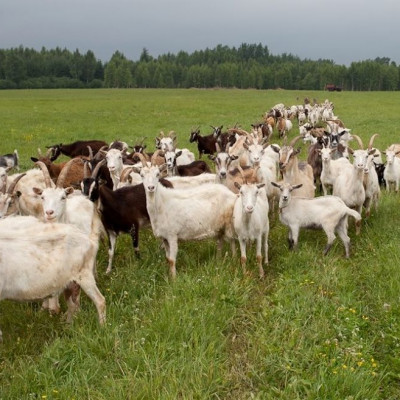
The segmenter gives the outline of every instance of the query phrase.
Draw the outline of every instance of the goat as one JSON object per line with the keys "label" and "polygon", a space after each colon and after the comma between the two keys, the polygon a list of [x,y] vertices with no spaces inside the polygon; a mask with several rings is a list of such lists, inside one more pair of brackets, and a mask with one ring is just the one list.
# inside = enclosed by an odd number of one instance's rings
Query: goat
{"label": "goat", "polygon": [[[373,154],[374,150],[371,150],[373,140],[376,135],[371,138],[367,150],[363,150],[363,144],[361,139],[358,135],[353,135],[361,148],[357,150],[353,150],[349,148],[349,152],[353,155],[353,168],[349,169],[346,169],[337,177],[333,187],[333,195],[340,197],[348,207],[355,209],[361,215],[362,207],[365,201],[365,190],[363,182],[364,178],[364,170],[366,166],[366,162],[369,154]],[[356,219],[356,233],[359,234],[361,227],[360,223]]]}
{"label": "goat", "polygon": [[190,138],[189,139],[190,143],[197,142],[197,145],[199,154],[199,158],[201,159],[203,154],[214,154],[216,151],[216,138],[214,134],[214,131],[212,134],[205,136],[201,136],[200,134],[200,130],[198,127],[196,130],[192,130],[190,134]]}
{"label": "goat", "polygon": [[[58,178],[55,187],[51,184],[50,176],[44,163],[38,161],[37,164],[41,169],[43,173],[46,186],[45,189],[33,187],[32,190],[42,199],[43,217],[44,221],[50,223],[58,222],[71,224],[77,227],[83,232],[95,240],[98,246],[98,241],[103,228],[96,210],[93,203],[85,197],[81,195],[73,195],[75,190],[71,187],[64,188],[64,180],[68,173],[69,168],[80,159],[75,158],[70,160],[65,166]],[[58,313],[60,309],[58,299],[58,297],[53,296],[49,301],[44,303],[42,307],[47,308],[54,313]],[[76,295],[77,299],[76,303],[79,304],[79,296],[80,288],[75,284],[71,284],[67,289]]]}
{"label": "goat", "polygon": [[195,160],[191,162],[186,164],[182,164],[178,165],[178,161],[182,155],[182,151],[181,150],[174,152],[168,151],[164,153],[167,169],[167,176],[192,176],[199,175],[203,173],[211,173],[209,166],[202,160]]}
{"label": "goat", "polygon": [[7,185],[8,176],[8,172],[9,172],[11,168],[9,167],[0,167],[0,192],[5,190]]}
{"label": "goat", "polygon": [[246,184],[241,185],[237,182],[234,183],[239,192],[238,196],[235,202],[233,213],[233,223],[236,235],[239,242],[241,254],[241,262],[243,270],[245,271],[247,258],[246,253],[246,242],[249,240],[256,240],[256,255],[260,278],[264,278],[264,270],[262,266],[262,247],[264,247],[264,263],[268,265],[268,246],[269,224],[268,214],[269,212],[269,204],[264,188],[264,183],[258,184]]}
{"label": "goat", "polygon": [[[29,169],[25,174],[17,183],[14,190],[15,195],[14,197],[16,212],[21,215],[30,216],[34,216],[39,219],[43,219],[43,211],[41,197],[35,193],[32,188],[35,187],[44,188],[46,187],[43,174],[39,169]],[[21,174],[15,174],[7,177],[7,185],[11,186],[13,181]]]}
{"label": "goat", "polygon": [[89,146],[92,152],[96,153],[104,146],[108,147],[108,144],[106,142],[99,140],[87,140],[85,141],[76,141],[72,143],[68,144],[58,144],[45,147],[51,151],[51,160],[54,161],[62,154],[71,158],[82,156],[90,156]]}
{"label": "goat", "polygon": [[346,158],[342,157],[334,160],[332,158],[332,154],[334,150],[329,147],[324,146],[323,148],[319,149],[319,152],[322,164],[322,170],[320,175],[320,179],[324,196],[325,195],[328,195],[328,189],[333,189],[334,184],[336,179],[345,168],[352,168],[350,161]]}
{"label": "goat", "polygon": [[288,133],[293,127],[293,125],[291,121],[290,120],[283,117],[279,117],[277,120],[276,128],[277,128],[280,138],[286,137]]}
{"label": "goat", "polygon": [[[200,185],[194,188],[182,189],[169,189],[160,184],[160,168],[154,165],[150,167],[143,167],[141,173],[146,195],[147,208],[149,215],[154,236],[162,239],[169,264],[170,274],[173,279],[176,275],[176,258],[178,250],[178,240],[191,240],[215,237],[219,238],[219,251],[222,245],[221,240],[225,237],[232,239],[233,235],[232,216],[234,203],[236,199],[235,195],[223,185],[209,184]],[[231,239],[232,251],[234,245]]]}
{"label": "goat", "polygon": [[167,137],[164,133],[165,132],[161,131],[160,136],[156,137],[155,142],[156,149],[158,149],[164,151],[174,151],[176,147],[176,135],[174,131],[170,131]]}
{"label": "goat", "polygon": [[239,157],[232,155],[227,154],[228,144],[225,152],[222,152],[217,142],[217,155],[209,157],[215,162],[216,170],[216,178],[215,182],[220,183],[224,185],[234,193],[238,193],[238,190],[234,182],[244,183],[244,178],[250,183],[254,183],[258,181],[257,173],[258,167],[256,169],[252,167],[242,167],[230,169],[231,163]]}
{"label": "goat", "polygon": [[386,191],[389,192],[392,184],[394,185],[395,192],[398,192],[399,188],[400,180],[400,159],[396,156],[400,154],[400,147],[398,151],[390,150],[390,146],[385,152],[383,152],[386,156],[386,166],[384,172],[384,177],[386,184]]}
{"label": "goat", "polygon": [[21,194],[15,194],[14,191],[16,186],[20,179],[24,177],[27,174],[23,173],[24,174],[20,174],[14,179],[6,190],[6,186],[4,185],[0,193],[0,219],[5,217],[11,215],[18,213],[18,208],[16,202],[16,198]]}
{"label": "goat", "polygon": [[301,136],[296,136],[288,145],[284,145],[279,149],[274,146],[271,146],[273,150],[279,153],[279,168],[283,176],[283,181],[293,184],[297,183],[302,183],[301,190],[298,190],[296,194],[299,197],[304,197],[311,198],[315,196],[315,189],[312,167],[306,163],[299,163],[297,156],[301,149],[294,149],[294,146],[298,140],[302,138]]}
{"label": "goat", "polygon": [[301,187],[301,184],[295,185],[288,183],[278,184],[274,182],[272,184],[281,190],[279,205],[280,212],[279,217],[281,222],[289,228],[288,240],[290,249],[294,249],[297,247],[300,228],[323,229],[327,236],[328,241],[323,253],[325,255],[328,253],[335,239],[335,232],[339,235],[345,247],[345,253],[347,259],[350,255],[350,239],[347,233],[348,223],[348,216],[354,217],[358,223],[361,221],[361,215],[347,206],[339,197],[333,196],[322,196],[314,198],[302,198],[292,196],[292,191]]}
{"label": "goat", "polygon": [[[105,160],[96,166],[92,173],[91,177],[86,177],[82,183],[82,193],[92,201],[98,203],[97,207],[99,211],[101,220],[108,236],[109,242],[107,274],[111,272],[117,236],[121,233],[130,233],[135,254],[139,256],[139,229],[150,223],[146,205],[146,199],[143,184],[132,186],[123,187],[113,191],[105,185],[99,185],[98,173]],[[166,179],[163,184],[171,186]]]}
{"label": "goat", "polygon": [[[97,245],[91,238],[76,227],[68,224],[45,224],[32,217],[18,217],[6,218],[0,221],[0,300],[7,299],[22,301],[42,299],[61,291],[71,282],[76,281],[94,303],[97,309],[100,324],[104,325],[106,307],[104,298],[97,287],[94,275],[94,268],[97,251]],[[70,300],[68,306],[69,321],[77,306]],[[0,330],[0,339],[2,339],[2,334]]]}
{"label": "goat", "polygon": [[120,181],[121,174],[124,168],[129,166],[124,164],[124,157],[126,153],[126,149],[122,151],[118,149],[111,149],[107,151],[103,150],[99,151],[104,155],[106,160],[107,166],[111,179],[113,183],[113,190],[117,189]]}
{"label": "goat", "polygon": [[314,179],[314,184],[321,190],[321,175],[323,167],[320,150],[328,143],[322,136],[318,136],[315,143],[311,144],[311,145],[308,149],[307,163],[312,167]]}
{"label": "goat", "polygon": [[379,200],[380,196],[380,188],[378,175],[375,168],[374,161],[375,154],[369,154],[366,163],[364,170],[364,177],[365,199],[364,203],[365,211],[365,216],[368,217],[370,216],[370,211],[372,206],[377,210]]}
{"label": "goat", "polygon": [[0,167],[2,167],[15,168],[18,172],[19,170],[19,159],[18,150],[17,152],[16,148],[12,154],[7,154],[0,156]]}
{"label": "goat", "polygon": [[[71,186],[75,188],[79,188],[80,182],[82,181],[84,174],[84,169],[83,171],[84,164],[83,160],[79,157],[77,158],[72,158],[78,160],[70,168],[67,175],[63,181],[66,187]],[[67,163],[67,162],[58,163],[54,163],[54,157],[49,157],[49,150],[45,156],[39,156],[39,158],[31,157],[31,160],[34,162],[40,161],[45,164],[49,172],[51,179],[57,180],[62,170]]]}
{"label": "goat", "polygon": [[171,176],[166,179],[171,183],[174,188],[179,188],[179,189],[183,188],[194,187],[202,184],[209,183],[216,183],[216,173],[203,173],[193,176]]}

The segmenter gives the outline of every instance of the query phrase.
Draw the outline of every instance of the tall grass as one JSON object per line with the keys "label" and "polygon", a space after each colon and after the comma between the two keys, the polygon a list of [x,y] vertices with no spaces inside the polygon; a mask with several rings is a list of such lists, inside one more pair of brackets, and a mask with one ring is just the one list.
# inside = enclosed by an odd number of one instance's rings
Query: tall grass
{"label": "tall grass", "polygon": [[[217,257],[213,241],[179,244],[176,282],[170,281],[163,251],[149,229],[141,237],[141,259],[134,258],[129,236],[118,237],[113,273],[106,277],[107,248],[102,243],[98,257],[98,286],[107,299],[108,320],[104,328],[99,327],[94,306],[83,294],[82,308],[71,325],[66,325],[61,318],[40,311],[40,304],[3,301],[0,305],[4,341],[0,350],[0,399],[9,399],[244,399],[400,399],[400,314],[399,309],[400,277],[399,252],[400,219],[398,194],[383,192],[379,208],[363,225],[361,235],[357,237],[351,223],[352,257],[346,261],[342,243],[338,240],[327,257],[321,257],[326,238],[322,232],[301,232],[298,252],[288,252],[286,238],[287,232],[275,216],[271,216],[270,261],[264,281],[258,279],[254,249],[249,254],[249,275],[242,275],[239,261],[228,253],[222,258]],[[334,102],[336,114],[365,141],[374,133],[380,133],[374,144],[383,151],[390,143],[399,142],[398,93],[340,93],[273,91],[207,90],[96,90],[42,91],[0,91],[1,154],[18,149],[23,169],[32,167],[30,156],[36,155],[37,148],[56,143],[91,138],[124,140],[131,144],[145,136],[148,147],[153,149],[154,137],[161,131],[176,130],[180,147],[196,148],[188,140],[190,128],[200,125],[202,133],[212,132],[208,125],[232,126],[238,122],[245,129],[276,103],[299,104],[305,96],[323,101],[326,97]]]}

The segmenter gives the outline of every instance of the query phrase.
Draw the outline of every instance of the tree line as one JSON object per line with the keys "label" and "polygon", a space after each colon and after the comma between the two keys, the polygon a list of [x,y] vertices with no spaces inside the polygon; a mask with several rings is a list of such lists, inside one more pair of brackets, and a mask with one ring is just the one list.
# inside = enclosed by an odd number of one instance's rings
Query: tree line
{"label": "tree line", "polygon": [[378,57],[373,60],[367,60],[351,63],[349,67],[336,64],[333,60],[323,59],[313,60],[300,58],[291,54],[272,55],[266,45],[242,43],[238,48],[219,45],[212,49],[199,50],[192,53],[180,51],[176,54],[167,53],[153,58],[145,47],[137,61],[129,60],[119,51],[115,51],[110,60],[104,63],[96,58],[95,54],[90,50],[83,54],[78,50],[72,51],[59,48],[49,50],[43,47],[40,51],[23,47],[7,49],[0,49],[0,89],[55,88],[205,88],[222,87],[226,88],[291,89],[323,90],[327,84],[334,84],[345,90],[360,91],[383,90],[400,90],[400,66],[386,57]]}

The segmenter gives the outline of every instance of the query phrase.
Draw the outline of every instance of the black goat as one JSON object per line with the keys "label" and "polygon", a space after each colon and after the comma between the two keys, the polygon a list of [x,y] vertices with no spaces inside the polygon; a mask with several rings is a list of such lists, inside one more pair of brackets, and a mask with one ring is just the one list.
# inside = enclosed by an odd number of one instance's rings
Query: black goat
{"label": "black goat", "polygon": [[199,158],[201,158],[203,154],[213,154],[216,152],[216,148],[215,143],[216,145],[217,138],[215,134],[215,128],[213,133],[209,135],[205,136],[201,136],[200,134],[200,130],[198,127],[196,130],[192,130],[190,134],[190,138],[189,139],[190,143],[197,142],[198,150],[199,154]]}
{"label": "black goat", "polygon": [[71,158],[74,158],[80,156],[89,156],[91,151],[95,154],[104,146],[108,148],[108,144],[106,142],[98,140],[89,140],[85,141],[77,141],[70,144],[58,144],[50,146],[46,146],[47,149],[51,149],[51,160],[54,161],[62,154]]}
{"label": "black goat", "polygon": [[[90,200],[99,202],[99,210],[101,219],[108,236],[109,242],[109,256],[108,265],[106,273],[110,273],[112,268],[112,264],[117,236],[121,233],[130,233],[135,254],[139,256],[139,229],[144,226],[149,225],[150,222],[147,210],[145,190],[143,184],[119,188],[114,191],[105,185],[99,185],[98,177],[98,173],[105,160],[97,164],[91,176],[84,178],[81,185],[82,193],[87,196]],[[166,180],[162,180],[162,184],[168,187],[172,187],[172,184]]]}

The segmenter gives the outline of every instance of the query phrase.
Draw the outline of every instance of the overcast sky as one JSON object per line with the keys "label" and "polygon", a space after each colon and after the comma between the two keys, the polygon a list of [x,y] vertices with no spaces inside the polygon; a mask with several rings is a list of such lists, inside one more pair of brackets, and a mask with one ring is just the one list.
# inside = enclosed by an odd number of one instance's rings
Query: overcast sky
{"label": "overcast sky", "polygon": [[59,47],[83,53],[91,49],[99,60],[108,61],[117,49],[129,59],[136,61],[145,47],[153,57],[169,52],[176,53],[181,50],[189,52],[214,47],[219,44],[238,48],[242,43],[267,45],[272,54],[290,53],[304,59],[332,59],[335,63],[348,65],[353,61],[388,57],[400,65],[400,0],[300,0],[204,0],[200,1],[184,0],[0,0],[0,49],[22,46],[40,50],[43,46],[48,49]]}

